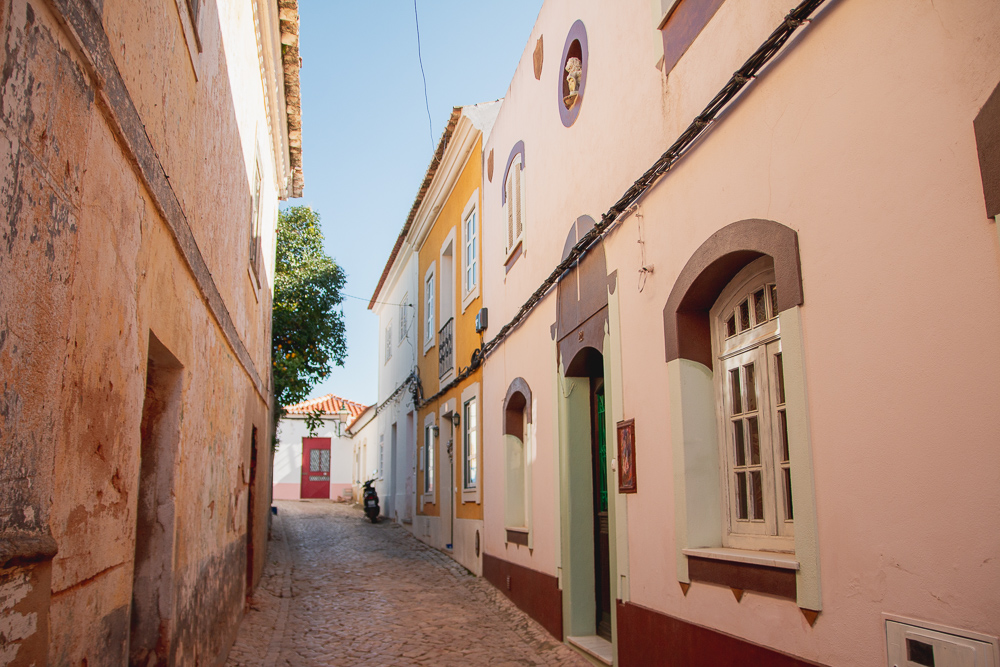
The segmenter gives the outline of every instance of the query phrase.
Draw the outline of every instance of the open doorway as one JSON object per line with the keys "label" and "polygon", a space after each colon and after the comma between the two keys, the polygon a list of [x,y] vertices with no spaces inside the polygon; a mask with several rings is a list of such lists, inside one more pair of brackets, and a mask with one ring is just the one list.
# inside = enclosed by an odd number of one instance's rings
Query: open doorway
{"label": "open doorway", "polygon": [[255,489],[257,461],[257,449],[258,431],[256,426],[252,426],[251,435],[251,445],[248,490],[246,539],[246,597],[249,598],[253,590],[254,568],[255,563],[254,544],[254,510],[256,501],[255,494]]}
{"label": "open doorway", "polygon": [[591,534],[589,545],[593,555],[593,577],[592,600],[594,619],[590,632],[610,642],[612,637],[611,622],[612,608],[607,461],[604,373],[603,355],[594,348],[584,347],[576,354],[566,370],[566,378],[573,378],[587,390],[586,408],[582,403],[568,416],[577,422],[585,420],[586,429],[578,429],[577,434],[587,434],[586,441],[573,443],[573,456],[586,457],[589,465],[577,468],[586,479],[574,480],[573,489],[590,498]]}
{"label": "open doorway", "polygon": [[182,366],[176,357],[150,332],[146,379],[146,388],[141,420],[141,434],[132,598],[130,620],[129,665],[168,664],[172,633],[175,518],[174,497],[174,473],[178,449],[182,388]]}

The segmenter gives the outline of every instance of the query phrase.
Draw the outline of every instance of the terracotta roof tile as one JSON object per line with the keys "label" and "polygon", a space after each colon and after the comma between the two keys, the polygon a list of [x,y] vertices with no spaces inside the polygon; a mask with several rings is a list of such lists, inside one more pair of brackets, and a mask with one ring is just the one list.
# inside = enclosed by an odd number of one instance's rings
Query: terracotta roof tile
{"label": "terracotta roof tile", "polygon": [[344,399],[333,394],[323,396],[285,407],[286,414],[305,414],[319,409],[324,413],[331,414],[339,412],[342,407],[346,407],[350,414],[348,422],[348,428],[370,407]]}

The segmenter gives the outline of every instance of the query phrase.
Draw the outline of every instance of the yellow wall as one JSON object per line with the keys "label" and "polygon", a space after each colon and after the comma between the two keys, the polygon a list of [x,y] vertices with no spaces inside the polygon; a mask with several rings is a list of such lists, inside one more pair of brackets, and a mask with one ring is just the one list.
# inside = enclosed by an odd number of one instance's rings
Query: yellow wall
{"label": "yellow wall", "polygon": [[[425,398],[432,396],[440,390],[438,378],[438,347],[436,343],[425,352],[424,328],[426,320],[424,286],[424,278],[431,264],[435,264],[435,328],[440,329],[447,317],[442,318],[440,310],[440,291],[441,281],[440,252],[449,234],[454,230],[454,271],[455,360],[456,374],[470,363],[473,351],[480,347],[480,337],[475,330],[475,318],[481,306],[481,293],[462,310],[464,275],[463,271],[464,235],[462,216],[467,203],[480,186],[482,170],[482,145],[479,138],[453,189],[419,250],[419,331],[418,366]],[[458,489],[454,499],[457,518],[482,519],[482,504],[462,501],[461,483],[464,457],[464,422],[456,429],[453,478]],[[429,413],[439,414],[440,406],[453,398],[456,411],[462,411],[462,392],[473,383],[481,383],[481,367],[444,395],[421,409],[418,418],[418,447],[424,447],[424,420]],[[440,516],[441,473],[437,471],[435,483],[435,503],[418,504],[418,514]],[[480,499],[482,495],[483,474],[482,465],[482,398],[480,389],[478,404],[479,462],[478,479]],[[437,422],[441,432],[438,445],[439,452],[446,447],[450,426],[442,426],[439,415]],[[477,281],[481,289],[481,228],[477,235]],[[418,469],[417,478],[418,498],[423,487],[424,472]],[[477,205],[477,225],[481,225],[481,193]],[[439,462],[443,459],[438,452],[436,457]]]}

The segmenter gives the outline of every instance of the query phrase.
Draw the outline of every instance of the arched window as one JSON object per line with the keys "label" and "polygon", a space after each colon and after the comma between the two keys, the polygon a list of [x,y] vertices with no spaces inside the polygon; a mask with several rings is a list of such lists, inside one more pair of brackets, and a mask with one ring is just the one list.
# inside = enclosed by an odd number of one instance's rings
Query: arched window
{"label": "arched window", "polygon": [[510,385],[504,403],[505,499],[505,524],[507,541],[530,547],[530,467],[531,393],[526,382],[521,378],[516,378]]}
{"label": "arched window", "polygon": [[504,209],[505,250],[504,255],[505,263],[510,263],[517,250],[523,244],[525,228],[525,207],[524,174],[525,162],[523,141],[518,141],[512,149],[504,175],[503,188],[501,198]]}
{"label": "arched window", "polygon": [[715,387],[719,424],[720,461],[724,467],[723,488],[728,529],[724,534],[724,545],[739,548],[794,551],[793,512],[782,356],[773,260],[766,256],[751,263],[738,273],[723,290],[711,311]]}

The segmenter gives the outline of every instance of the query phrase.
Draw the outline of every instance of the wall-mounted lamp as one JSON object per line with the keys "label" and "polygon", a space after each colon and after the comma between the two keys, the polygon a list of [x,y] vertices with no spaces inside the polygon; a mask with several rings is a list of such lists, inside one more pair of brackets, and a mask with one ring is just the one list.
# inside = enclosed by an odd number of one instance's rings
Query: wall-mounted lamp
{"label": "wall-mounted lamp", "polygon": [[433,425],[431,428],[432,433],[435,438],[439,437],[440,431],[439,427],[437,425]]}
{"label": "wall-mounted lamp", "polygon": [[450,415],[450,420],[454,427],[458,427],[460,420],[460,416],[458,412],[452,412]]}

